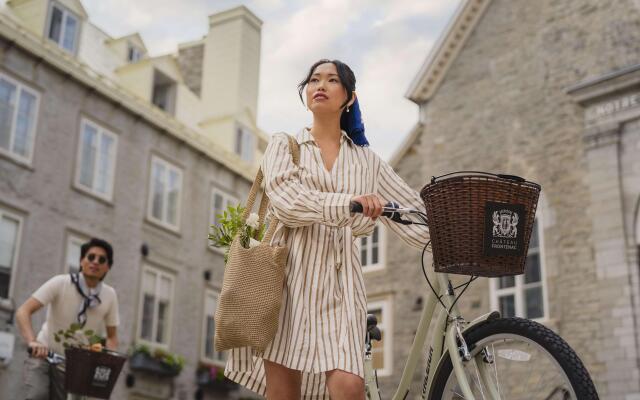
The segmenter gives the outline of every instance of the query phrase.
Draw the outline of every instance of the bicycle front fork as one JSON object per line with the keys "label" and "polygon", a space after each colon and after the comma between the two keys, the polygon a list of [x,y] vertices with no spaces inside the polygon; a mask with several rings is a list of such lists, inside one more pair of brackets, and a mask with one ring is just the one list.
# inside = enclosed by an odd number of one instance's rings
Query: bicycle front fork
{"label": "bicycle front fork", "polygon": [[471,388],[469,378],[464,369],[464,363],[474,363],[476,368],[477,376],[476,387],[478,388],[483,399],[488,398],[494,400],[501,400],[500,395],[497,387],[490,374],[491,365],[494,365],[494,356],[487,347],[472,357],[467,344],[463,336],[461,327],[462,319],[455,319],[448,328],[446,335],[446,344],[452,363],[454,372],[460,389],[466,400],[476,400]]}

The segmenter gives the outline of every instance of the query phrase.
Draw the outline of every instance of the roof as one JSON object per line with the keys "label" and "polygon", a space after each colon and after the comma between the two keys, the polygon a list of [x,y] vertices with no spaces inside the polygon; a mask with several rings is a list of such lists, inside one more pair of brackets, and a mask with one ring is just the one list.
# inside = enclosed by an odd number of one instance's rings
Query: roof
{"label": "roof", "polygon": [[[434,96],[453,62],[464,46],[468,38],[492,0],[463,0],[449,22],[443,33],[435,44],[412,81],[405,95],[410,100],[418,104],[425,104]],[[423,124],[418,123],[412,130],[401,146],[391,157],[390,165],[399,160],[412,145],[420,134]]]}
{"label": "roof", "polygon": [[209,139],[177,120],[120,87],[116,82],[88,67],[56,46],[41,39],[4,14],[0,13],[0,36],[58,70],[69,76],[131,112],[159,129],[182,141],[197,151],[220,163],[233,172],[249,180],[253,180],[257,168],[244,162],[236,155],[217,146]]}
{"label": "roof", "polygon": [[418,73],[411,83],[405,97],[417,103],[425,103],[434,95],[448,70],[483,14],[491,0],[463,0],[451,20],[425,60]]}

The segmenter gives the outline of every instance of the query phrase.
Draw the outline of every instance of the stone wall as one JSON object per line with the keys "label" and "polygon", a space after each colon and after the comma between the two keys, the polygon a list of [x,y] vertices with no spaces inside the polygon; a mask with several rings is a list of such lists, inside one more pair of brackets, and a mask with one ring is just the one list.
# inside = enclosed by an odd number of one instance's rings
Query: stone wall
{"label": "stone wall", "polygon": [[[584,141],[584,111],[567,93],[567,88],[588,78],[601,75],[637,62],[640,56],[640,12],[638,2],[595,0],[553,1],[493,0],[446,75],[434,97],[426,105],[425,129],[398,164],[397,171],[418,191],[430,177],[461,170],[479,170],[520,175],[541,184],[544,189],[538,212],[543,226],[545,272],[549,315],[543,322],[557,332],[574,347],[592,374],[602,399],[635,399],[639,396],[637,346],[635,335],[631,278],[628,274],[605,276],[598,275],[594,253],[594,217],[606,204],[592,202],[591,179]],[[394,376],[381,380],[385,394],[398,382],[417,321],[408,317],[411,303],[427,287],[417,267],[418,253],[408,251],[397,240],[388,242],[388,267],[386,273],[367,277],[367,287],[370,293],[394,291],[395,339]],[[463,314],[470,319],[489,310],[489,284],[484,278],[473,283],[460,304]],[[599,176],[600,184],[616,188],[619,182],[605,182],[611,177]],[[418,393],[422,377],[416,376],[412,392]],[[627,152],[638,152],[632,144]],[[619,214],[608,218],[622,218]]]}

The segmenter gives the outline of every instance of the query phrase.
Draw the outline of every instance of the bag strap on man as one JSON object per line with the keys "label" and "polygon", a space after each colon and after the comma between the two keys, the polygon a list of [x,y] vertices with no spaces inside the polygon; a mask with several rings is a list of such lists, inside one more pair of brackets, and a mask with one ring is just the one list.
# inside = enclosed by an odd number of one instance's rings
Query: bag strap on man
{"label": "bag strap on man", "polygon": [[[261,186],[264,177],[261,166],[257,173],[249,193],[242,219],[243,223],[245,223],[251,212],[258,194],[258,190]],[[256,231],[254,239],[256,239],[265,221],[264,221],[269,203],[268,195],[263,191],[258,213],[259,217],[259,227]],[[290,155],[291,155],[295,166],[299,166],[300,149],[296,139],[292,136],[287,134]],[[263,239],[263,243],[269,244],[276,229],[279,221],[276,217],[273,217],[270,222],[269,227]]]}

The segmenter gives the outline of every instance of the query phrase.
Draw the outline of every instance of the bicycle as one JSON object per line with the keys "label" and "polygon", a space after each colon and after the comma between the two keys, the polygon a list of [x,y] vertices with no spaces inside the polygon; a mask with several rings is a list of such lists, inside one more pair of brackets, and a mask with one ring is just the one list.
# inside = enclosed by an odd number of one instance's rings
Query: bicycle
{"label": "bicycle", "polygon": [[[421,393],[421,399],[446,400],[464,399],[521,400],[598,400],[598,393],[585,367],[573,349],[558,335],[540,323],[522,318],[501,318],[500,313],[495,310],[468,322],[461,315],[456,304],[464,292],[477,277],[472,277],[464,284],[454,287],[447,273],[427,272],[424,267],[424,254],[430,243],[422,251],[422,269],[430,288],[400,381],[392,400],[408,399],[411,382],[427,338],[429,327],[435,323],[427,357],[427,363]],[[365,355],[365,391],[367,400],[380,400],[380,393],[371,355],[372,340],[382,340],[375,316],[368,314]],[[401,207],[396,203],[390,202],[384,206],[382,215],[397,223],[406,224],[427,224],[427,215],[419,210]],[[358,203],[351,203],[351,212],[362,212],[362,206]],[[442,305],[439,315],[433,320],[436,304]],[[406,219],[410,216],[416,217],[419,221]],[[456,290],[461,289],[460,293],[456,295]]]}

